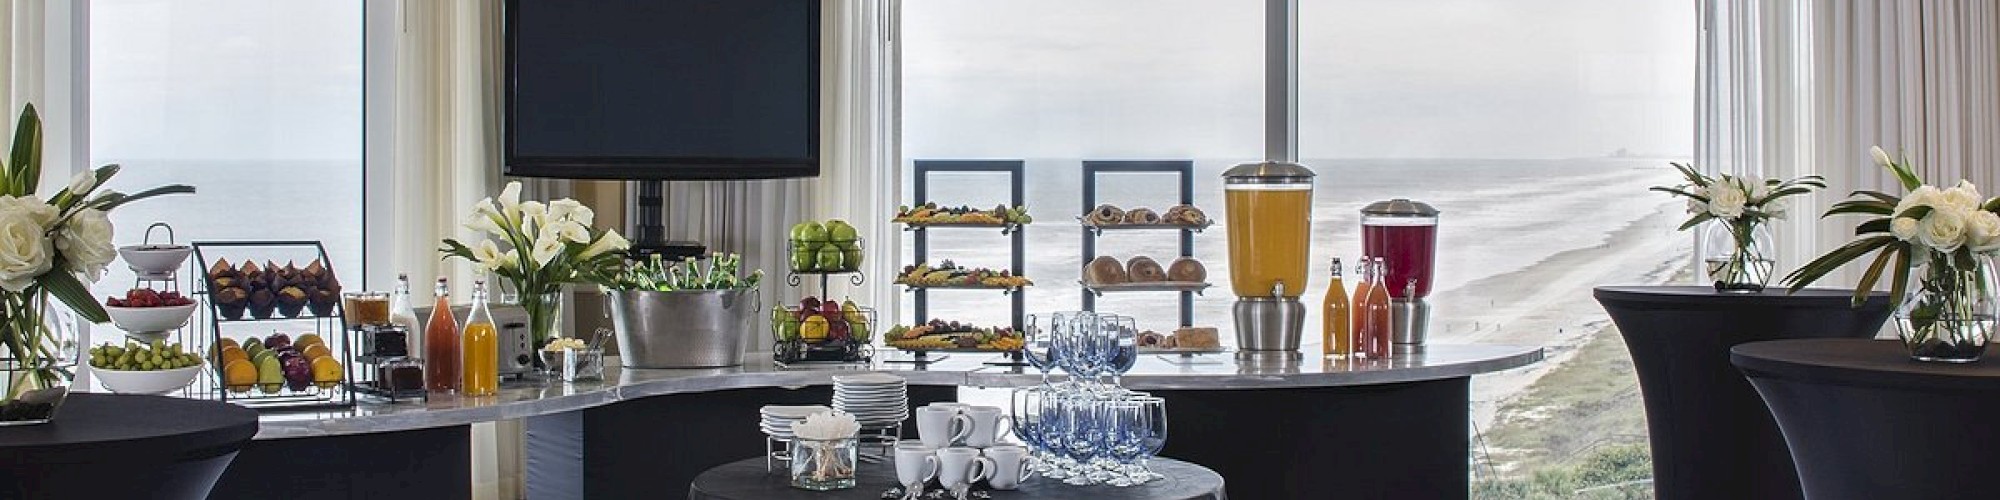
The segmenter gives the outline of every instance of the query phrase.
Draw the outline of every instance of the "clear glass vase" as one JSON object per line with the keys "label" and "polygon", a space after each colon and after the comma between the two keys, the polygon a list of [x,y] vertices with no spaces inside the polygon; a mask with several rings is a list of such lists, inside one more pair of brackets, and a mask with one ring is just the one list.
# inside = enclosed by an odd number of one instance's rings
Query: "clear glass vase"
{"label": "clear glass vase", "polygon": [[791,485],[797,488],[818,491],[855,488],[856,484],[856,472],[858,439],[851,438],[824,440],[796,438],[790,443],[790,467]]}
{"label": "clear glass vase", "polygon": [[52,420],[66,397],[75,373],[75,330],[66,318],[45,315],[49,301],[46,294],[28,295],[0,291],[0,427],[46,423]]}
{"label": "clear glass vase", "polygon": [[1978,361],[1992,338],[1996,324],[1995,277],[1991,261],[1985,257],[1973,257],[1971,268],[1954,268],[1942,257],[1932,259],[1916,272],[1919,279],[1906,294],[1894,314],[1899,334],[1911,357],[1919,361],[1965,363]]}
{"label": "clear glass vase", "polygon": [[1718,293],[1759,293],[1765,289],[1776,269],[1773,234],[1765,224],[1745,221],[1728,221],[1717,220],[1707,223],[1703,240],[1705,270]]}

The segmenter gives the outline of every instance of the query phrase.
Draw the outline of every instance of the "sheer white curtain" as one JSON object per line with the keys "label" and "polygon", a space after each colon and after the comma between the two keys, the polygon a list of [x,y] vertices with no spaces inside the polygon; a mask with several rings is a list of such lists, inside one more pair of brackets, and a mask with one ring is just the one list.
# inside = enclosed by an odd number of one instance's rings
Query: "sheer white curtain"
{"label": "sheer white curtain", "polygon": [[501,118],[501,6],[494,2],[416,1],[401,3],[401,31],[396,38],[396,71],[393,194],[388,208],[393,211],[382,222],[394,225],[394,247],[389,267],[407,272],[418,284],[443,274],[462,286],[474,278],[475,270],[460,260],[439,261],[436,243],[447,237],[466,239],[479,237],[462,225],[473,202],[498,192]]}
{"label": "sheer white curtain", "polygon": [[[1899,191],[1893,179],[1867,158],[1870,145],[1907,154],[1931,183],[1950,184],[1963,177],[1994,193],[2000,188],[2000,4],[1987,0],[1698,0],[1703,27],[1698,100],[1697,161],[1711,172],[1759,173],[1777,177],[1817,174],[1827,177],[1829,190],[1794,205],[1792,220],[1778,223],[1780,271],[1784,273],[1851,239],[1855,219],[1845,216],[1819,220],[1818,214],[1856,189]],[[1821,282],[1823,286],[1851,285],[1860,270],[1853,266]]]}

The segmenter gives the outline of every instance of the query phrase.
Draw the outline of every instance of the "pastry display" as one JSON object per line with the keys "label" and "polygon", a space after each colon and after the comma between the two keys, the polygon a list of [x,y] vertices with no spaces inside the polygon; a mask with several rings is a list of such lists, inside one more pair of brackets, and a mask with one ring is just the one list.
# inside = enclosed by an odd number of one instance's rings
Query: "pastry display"
{"label": "pastry display", "polygon": [[1130,283],[1154,283],[1168,281],[1165,270],[1153,259],[1143,256],[1136,256],[1126,262],[1126,273]]}
{"label": "pastry display", "polygon": [[1167,269],[1167,280],[1175,282],[1191,282],[1195,283],[1206,282],[1207,276],[1205,266],[1198,260],[1191,257],[1181,257],[1174,260]]}
{"label": "pastry display", "polygon": [[1087,284],[1096,285],[1123,284],[1130,281],[1125,266],[1115,258],[1108,256],[1098,256],[1086,265],[1084,272],[1084,280]]}
{"label": "pastry display", "polygon": [[1116,225],[1124,222],[1125,217],[1125,212],[1117,207],[1109,204],[1103,204],[1093,209],[1084,219],[1087,224],[1097,226]]}
{"label": "pastry display", "polygon": [[331,316],[335,307],[339,302],[341,295],[341,287],[338,281],[323,263],[316,259],[300,272],[300,278],[303,283],[310,284],[308,300],[308,306],[314,316],[323,317]]}
{"label": "pastry display", "polygon": [[1213,348],[1220,347],[1218,329],[1214,327],[1184,327],[1176,330],[1173,336],[1177,348]]}
{"label": "pastry display", "polygon": [[1096,207],[1080,218],[1084,225],[1094,227],[1143,226],[1178,226],[1199,229],[1207,226],[1211,222],[1201,210],[1191,205],[1176,205],[1170,208],[1163,214],[1146,207],[1135,207],[1127,210],[1113,205],[1105,204]]}
{"label": "pastry display", "polygon": [[1148,208],[1136,208],[1127,212],[1123,220],[1124,224],[1158,224],[1162,221],[1160,215]]}
{"label": "pastry display", "polygon": [[1012,275],[1012,271],[961,267],[948,259],[934,267],[921,263],[904,267],[895,280],[897,284],[916,287],[1018,288],[1033,285],[1033,281],[1024,277]]}
{"label": "pastry display", "polygon": [[232,266],[227,259],[218,259],[207,271],[208,287],[219,315],[224,319],[237,320],[246,318],[267,319],[275,317],[296,318],[305,316],[308,311],[315,317],[331,317],[340,303],[341,286],[330,269],[317,258],[302,268],[292,261],[283,266],[268,260],[261,265],[247,258],[240,266]]}
{"label": "pastry display", "polygon": [[977,327],[969,323],[950,322],[934,319],[922,325],[893,327],[888,333],[885,342],[889,346],[911,351],[942,350],[948,349],[994,351],[1002,352],[1020,350],[1025,344],[1019,333],[1008,327],[990,328]]}
{"label": "pastry display", "polygon": [[254,261],[245,261],[239,271],[246,288],[249,292],[249,306],[248,310],[251,316],[257,319],[267,319],[272,317],[277,306],[275,292],[272,288],[272,275],[263,267],[259,267]]}
{"label": "pastry display", "polygon": [[962,225],[986,225],[1001,226],[1011,224],[1027,224],[1033,221],[1023,206],[1008,207],[1004,205],[998,205],[991,209],[979,209],[966,206],[950,207],[941,207],[934,203],[926,203],[915,207],[899,206],[892,222],[916,226],[953,224]]}
{"label": "pastry display", "polygon": [[1196,226],[1206,226],[1210,221],[1201,210],[1191,205],[1177,205],[1168,209],[1161,219],[1162,223],[1175,225]]}

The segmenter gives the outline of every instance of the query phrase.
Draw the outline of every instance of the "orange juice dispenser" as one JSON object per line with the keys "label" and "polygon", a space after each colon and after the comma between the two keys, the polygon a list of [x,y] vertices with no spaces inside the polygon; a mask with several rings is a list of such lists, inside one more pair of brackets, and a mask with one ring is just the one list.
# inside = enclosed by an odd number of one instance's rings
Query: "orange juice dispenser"
{"label": "orange juice dispenser", "polygon": [[1236,165],[1223,173],[1231,287],[1238,299],[1233,308],[1239,359],[1271,358],[1298,359],[1303,355],[1298,351],[1307,309],[1298,298],[1306,290],[1314,172],[1305,166],[1286,162],[1269,161]]}

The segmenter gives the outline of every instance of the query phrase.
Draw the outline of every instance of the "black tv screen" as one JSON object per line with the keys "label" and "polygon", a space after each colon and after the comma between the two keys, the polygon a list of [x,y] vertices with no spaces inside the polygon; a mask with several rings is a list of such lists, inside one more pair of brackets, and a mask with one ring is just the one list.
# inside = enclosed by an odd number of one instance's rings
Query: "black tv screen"
{"label": "black tv screen", "polygon": [[820,0],[508,0],[505,13],[505,173],[512,176],[610,179],[753,179],[818,176]]}

